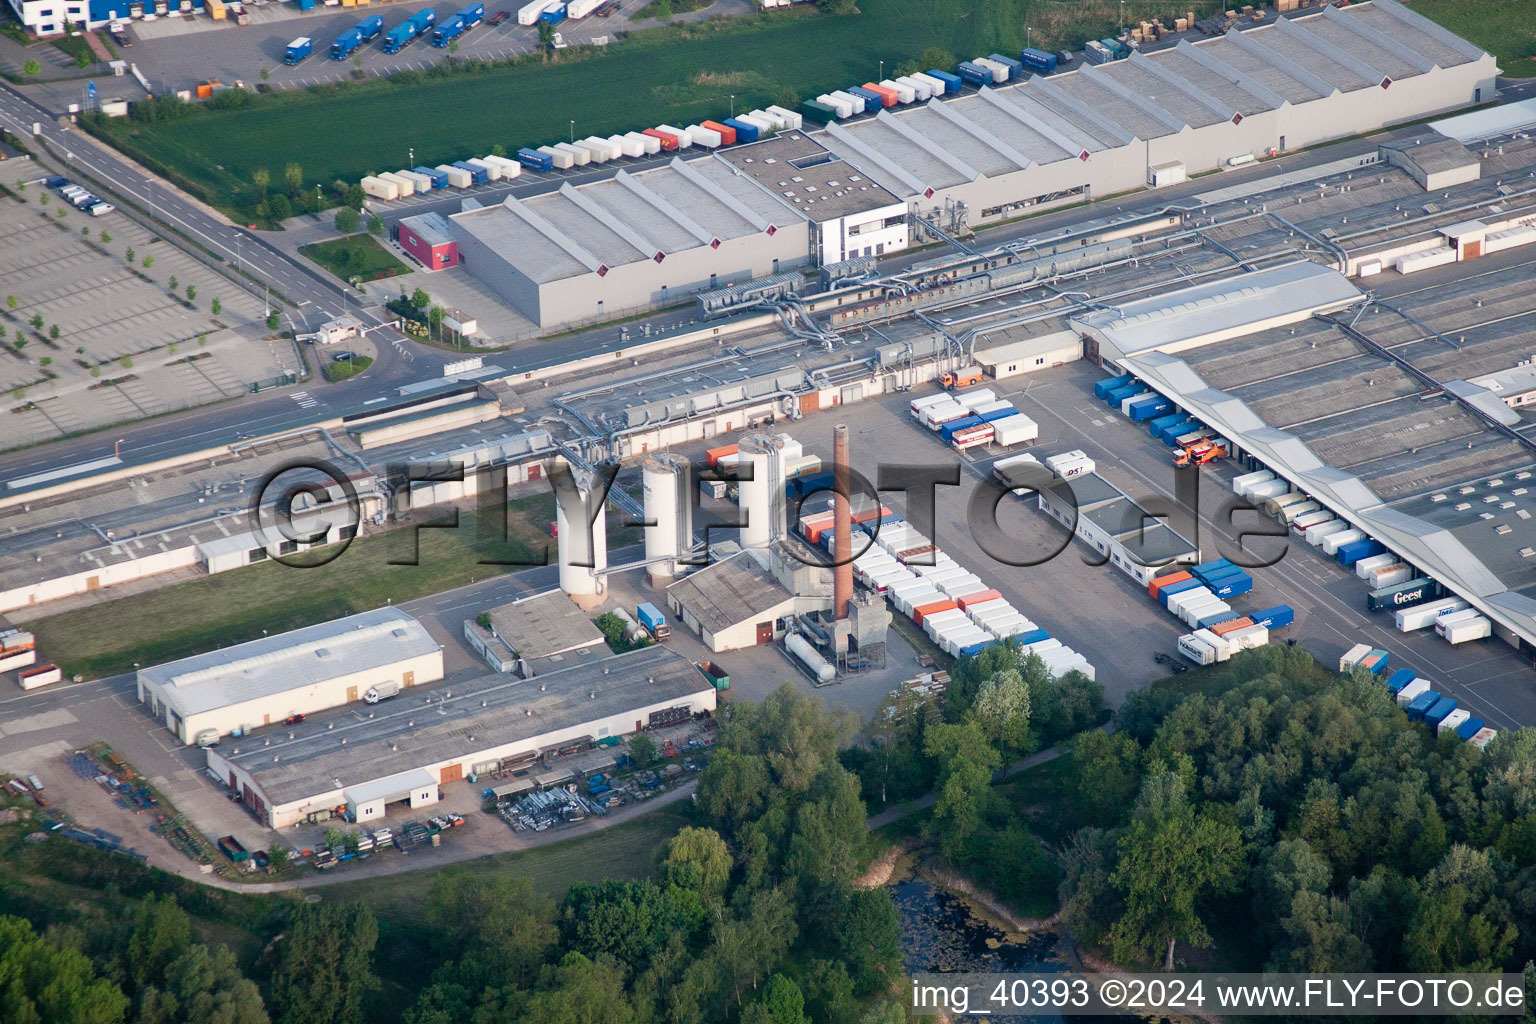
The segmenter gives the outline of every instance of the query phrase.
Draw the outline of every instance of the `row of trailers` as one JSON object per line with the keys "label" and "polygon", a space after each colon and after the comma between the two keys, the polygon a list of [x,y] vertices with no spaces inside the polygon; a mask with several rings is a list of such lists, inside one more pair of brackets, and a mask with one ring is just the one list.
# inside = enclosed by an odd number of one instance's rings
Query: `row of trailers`
{"label": "row of trailers", "polygon": [[954,72],[934,69],[826,93],[802,104],[802,113],[810,119],[824,123],[899,105],[926,101],[949,94],[959,93],[967,86],[978,88],[1020,80],[1028,73],[1048,74],[1056,69],[1059,59],[1053,54],[1031,48],[1023,50],[1017,59],[998,54],[959,63]]}
{"label": "row of trailers", "polygon": [[712,149],[744,142],[753,142],[779,131],[801,128],[801,116],[782,107],[772,106],[717,122],[710,120],[681,129],[668,125],[606,137],[594,136],[566,143],[519,149],[515,157],[485,156],[442,165],[369,175],[359,182],[366,194],[378,200],[390,201],[444,188],[468,188],[492,181],[515,179],[524,169],[547,172],[696,148]]}

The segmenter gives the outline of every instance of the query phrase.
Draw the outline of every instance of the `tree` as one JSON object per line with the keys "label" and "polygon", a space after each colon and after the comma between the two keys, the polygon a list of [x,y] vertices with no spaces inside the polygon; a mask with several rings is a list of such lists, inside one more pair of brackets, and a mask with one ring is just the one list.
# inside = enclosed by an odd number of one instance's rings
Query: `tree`
{"label": "tree", "polygon": [[270,69],[263,67],[260,71],[260,77],[263,82],[267,82],[270,78]]}
{"label": "tree", "polygon": [[1140,748],[1134,740],[1122,733],[1105,733],[1096,729],[1079,734],[1073,742],[1068,756],[1074,796],[1072,806],[1086,822],[1107,827],[1116,825],[1132,803],[1141,785]]}
{"label": "tree", "polygon": [[372,971],[372,959],[378,936],[378,926],[370,910],[360,902],[346,905],[322,904],[297,904],[278,950],[277,965],[271,979],[271,1002],[277,1024],[326,1024],[363,1019],[363,998],[380,984]]}
{"label": "tree", "polygon": [[[24,74],[30,77],[39,74],[41,67],[39,62],[35,59],[30,59],[25,62],[23,68]],[[46,203],[46,195],[44,200]]]}
{"label": "tree", "polygon": [[75,60],[76,66],[81,69],[87,68],[94,62],[87,50],[82,50],[77,53]]}
{"label": "tree", "polygon": [[776,973],[767,980],[757,1000],[749,1006],[741,1018],[742,1024],[811,1024],[805,1014],[805,1001],[803,993],[796,983],[782,974]]}
{"label": "tree", "polygon": [[446,310],[443,306],[437,305],[433,305],[428,312],[428,322],[434,334],[440,332],[443,323],[446,316]]}
{"label": "tree", "polygon": [[569,947],[590,957],[611,956],[634,971],[642,970],[675,932],[691,934],[703,920],[703,909],[696,894],[669,886],[665,891],[650,881],[607,880],[597,883],[577,883],[568,891],[563,905],[562,930]]}
{"label": "tree", "polygon": [[926,750],[939,767],[933,814],[925,830],[931,835],[938,837],[940,850],[948,859],[959,860],[966,856],[968,844],[981,825],[985,806],[995,798],[990,788],[991,777],[1001,762],[1000,755],[974,721],[958,724],[941,724],[927,731]]}
{"label": "tree", "polygon": [[430,303],[430,297],[423,289],[418,287],[412,293],[409,300],[412,306],[418,309],[428,306]]}
{"label": "tree", "polygon": [[343,835],[340,829],[334,826],[330,826],[325,831],[323,835],[323,843],[326,848],[333,848],[342,844],[343,840]]}
{"label": "tree", "polygon": [[498,142],[491,147],[489,153],[494,156],[505,158],[507,155],[507,148]]}
{"label": "tree", "polygon": [[160,982],[169,964],[192,942],[191,921],[172,895],[157,896],[152,894],[137,905],[132,918],[132,931],[125,953],[127,978],[140,987]]}
{"label": "tree", "polygon": [[154,257],[151,255],[146,255],[143,259],[141,265],[143,269],[149,269],[153,267],[154,261]]}
{"label": "tree", "polygon": [[7,296],[6,300],[6,304],[8,308],[13,310],[17,308],[19,303],[18,297],[13,294]]}
{"label": "tree", "polygon": [[215,297],[210,304],[210,312],[216,317],[222,313],[222,303],[220,298]]}
{"label": "tree", "polygon": [[58,324],[50,325],[49,332],[50,339],[57,340],[60,336],[60,328]]}
{"label": "tree", "polygon": [[296,162],[288,162],[284,169],[284,179],[287,192],[290,197],[296,197],[301,190],[304,182],[302,169],[300,164]]}
{"label": "tree", "polygon": [[112,242],[113,236],[105,230],[102,230],[100,234],[100,239],[103,244],[108,244]]}
{"label": "tree", "polygon": [[277,871],[282,871],[287,867],[289,860],[289,852],[287,848],[275,842],[267,850],[268,859],[272,868]]}
{"label": "tree", "polygon": [[991,741],[1015,757],[1031,747],[1029,732],[1031,705],[1030,690],[1019,670],[1010,668],[998,672],[981,684],[970,711]]}
{"label": "tree", "polygon": [[668,884],[695,891],[706,898],[718,898],[723,896],[732,868],[731,855],[723,839],[713,829],[686,827],[665,844],[663,855],[663,877]]}
{"label": "tree", "polygon": [[649,736],[642,733],[632,736],[628,741],[628,747],[630,755],[639,766],[644,767],[654,763],[658,759],[659,749],[655,740]]}
{"label": "tree", "polygon": [[356,183],[345,184],[341,191],[341,199],[342,205],[356,209],[361,209],[365,204],[367,200],[366,194],[360,185]]}
{"label": "tree", "polygon": [[252,178],[257,190],[259,196],[264,199],[266,197],[270,184],[271,175],[269,170],[265,168],[256,168],[252,174]]}
{"label": "tree", "polygon": [[271,197],[267,202],[268,213],[271,220],[280,222],[289,218],[292,214],[292,205],[287,196],[278,194]]}
{"label": "tree", "polygon": [[551,24],[541,19],[537,25],[537,34],[539,42],[541,48],[548,49],[552,47],[555,30]]}
{"label": "tree", "polygon": [[266,319],[266,325],[269,330],[278,330],[280,326],[280,314],[275,311],[269,313]]}
{"label": "tree", "polygon": [[42,331],[44,325],[44,318],[39,314],[34,316],[28,321],[34,330]]}
{"label": "tree", "polygon": [[491,978],[519,983],[530,981],[560,937],[555,922],[556,906],[548,897],[536,891],[528,878],[480,878],[461,871],[446,871],[435,877],[426,901],[426,920],[440,931],[447,955],[475,965],[478,975],[466,975],[461,968],[458,977],[467,983]]}
{"label": "tree", "polygon": [[131,264],[136,260],[136,251],[131,245],[126,249],[125,256],[126,261]]}
{"label": "tree", "polygon": [[188,285],[186,289],[186,294],[188,301],[194,301],[196,298],[197,290],[195,285]]}
{"label": "tree", "polygon": [[[1122,962],[1146,962],[1164,950],[1164,970],[1173,971],[1175,944],[1181,941],[1199,946],[1209,943],[1209,934],[1198,914],[1197,904],[1206,897],[1230,891],[1236,884],[1243,855],[1242,842],[1237,828],[1208,810],[1198,811],[1181,797],[1136,816],[1117,842],[1118,863],[1110,879],[1123,895],[1125,911],[1112,927],[1108,937],[1116,958]],[[1171,776],[1153,776],[1148,782],[1149,786]]]}
{"label": "tree", "polygon": [[887,988],[901,968],[901,940],[899,914],[886,889],[851,889],[841,912],[835,920],[840,958],[846,967],[855,995],[862,997]]}
{"label": "tree", "polygon": [[232,953],[223,945],[212,951],[203,944],[192,945],[168,966],[161,983],[146,989],[141,995],[138,1024],[269,1024],[269,1019],[257,986],[242,975]]}
{"label": "tree", "polygon": [[0,969],[0,1007],[4,1007],[6,1024],[119,1024],[126,1015],[130,1001],[115,985],[97,976],[90,961],[78,950],[58,947],[38,936],[28,921],[15,916],[0,916]]}
{"label": "tree", "polygon": [[334,222],[335,229],[344,234],[349,234],[357,231],[360,223],[360,216],[357,209],[345,205],[336,211]]}
{"label": "tree", "polygon": [[369,234],[375,237],[382,236],[384,229],[384,223],[382,218],[377,215],[370,215],[367,219],[366,228]]}
{"label": "tree", "polygon": [[168,284],[169,288],[173,291],[177,290],[179,286],[178,278],[173,274],[169,279]]}

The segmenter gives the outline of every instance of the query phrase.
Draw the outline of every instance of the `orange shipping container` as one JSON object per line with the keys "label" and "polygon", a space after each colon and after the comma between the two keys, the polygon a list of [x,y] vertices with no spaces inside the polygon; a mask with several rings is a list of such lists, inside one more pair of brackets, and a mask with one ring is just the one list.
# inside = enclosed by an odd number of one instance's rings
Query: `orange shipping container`
{"label": "orange shipping container", "polygon": [[884,86],[867,82],[861,87],[866,90],[875,93],[881,97],[883,107],[891,107],[899,103],[899,93]]}
{"label": "orange shipping container", "polygon": [[1158,598],[1163,587],[1194,578],[1189,572],[1178,572],[1171,574],[1165,575],[1154,578],[1148,588],[1149,595],[1154,598]]}
{"label": "orange shipping container", "polygon": [[735,128],[712,120],[706,120],[701,123],[702,127],[715,131],[721,135],[723,145],[733,145],[737,141]]}
{"label": "orange shipping container", "polygon": [[1213,625],[1209,627],[1212,632],[1219,636],[1232,631],[1253,625],[1252,619],[1245,617],[1230,620]]}
{"label": "orange shipping container", "polygon": [[891,510],[887,507],[882,505],[879,510],[869,509],[859,512],[852,513],[851,518],[852,522],[857,523],[863,523],[875,519],[883,518],[892,514]]}
{"label": "orange shipping container", "polygon": [[936,601],[913,609],[912,616],[915,623],[921,626],[926,616],[949,610],[953,610],[957,607],[953,600],[947,600]]}
{"label": "orange shipping container", "polygon": [[960,609],[967,610],[973,605],[978,605],[988,601],[1000,599],[1002,595],[996,590],[989,589],[984,591],[964,595],[955,599]]}
{"label": "orange shipping container", "polygon": [[719,459],[724,456],[738,454],[738,446],[734,444],[715,448],[706,451],[706,463],[708,467],[715,468]]}

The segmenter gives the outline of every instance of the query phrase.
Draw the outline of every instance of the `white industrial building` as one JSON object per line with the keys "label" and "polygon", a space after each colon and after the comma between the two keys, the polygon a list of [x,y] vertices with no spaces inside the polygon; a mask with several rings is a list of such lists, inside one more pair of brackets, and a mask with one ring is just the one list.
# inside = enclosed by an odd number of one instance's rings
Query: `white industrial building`
{"label": "white industrial building", "polygon": [[420,622],[396,608],[381,608],[137,671],[138,698],[185,744],[244,732],[299,714],[308,714],[359,700],[370,687],[391,682],[405,688],[443,678],[442,649]]}
{"label": "white industrial building", "polygon": [[1064,487],[1042,487],[1037,491],[1039,508],[1054,518],[1081,540],[1142,586],[1147,586],[1153,577],[1168,565],[1197,563],[1199,559],[1197,546],[1166,523],[1163,518],[1144,508],[1095,472],[1074,477]]}
{"label": "white industrial building", "polygon": [[[831,589],[818,586],[825,569],[785,561],[783,553],[762,549],[747,549],[716,561],[669,586],[666,593],[666,604],[684,627],[699,635],[703,643],[716,653],[774,642],[785,634],[788,620],[796,614],[831,608]],[[793,590],[780,581],[774,570],[777,559],[781,569],[800,576],[805,591]]]}
{"label": "white industrial building", "polygon": [[437,802],[445,785],[497,769],[505,760],[528,764],[539,755],[709,713],[716,709],[716,690],[689,660],[663,647],[653,646],[625,655],[611,656],[528,680],[494,674],[421,694],[406,693],[377,705],[368,718],[309,722],[275,734],[250,736],[208,751],[208,770],[222,779],[265,822],[278,829],[344,811],[359,823],[378,821],[400,801],[415,809]]}

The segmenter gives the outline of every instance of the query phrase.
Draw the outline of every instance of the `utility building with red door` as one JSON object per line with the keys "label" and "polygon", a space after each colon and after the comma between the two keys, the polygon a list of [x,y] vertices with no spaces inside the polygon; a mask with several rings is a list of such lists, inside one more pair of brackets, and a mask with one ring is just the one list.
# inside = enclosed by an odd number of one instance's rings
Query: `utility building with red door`
{"label": "utility building with red door", "polygon": [[404,218],[398,224],[396,241],[429,272],[459,265],[457,243],[450,235],[449,225],[444,217],[436,213],[427,213]]}

